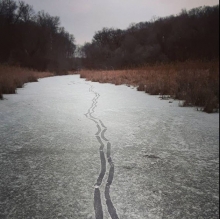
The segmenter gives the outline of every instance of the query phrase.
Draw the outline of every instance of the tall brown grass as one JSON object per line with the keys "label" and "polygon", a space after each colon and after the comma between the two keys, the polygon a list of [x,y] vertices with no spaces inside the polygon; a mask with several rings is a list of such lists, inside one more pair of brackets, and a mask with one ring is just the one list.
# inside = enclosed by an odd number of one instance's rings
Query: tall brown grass
{"label": "tall brown grass", "polygon": [[204,62],[200,61],[195,61],[179,62],[167,64],[148,65],[132,70],[103,71],[91,70],[80,70],[80,77],[96,82],[105,83],[112,83],[117,85],[124,84],[137,86],[137,90],[145,92],[154,95],[161,95],[162,98],[169,96],[175,99],[184,100],[184,106],[197,106],[198,109],[202,109],[206,112],[210,113],[219,109],[219,60],[212,61],[208,61]]}
{"label": "tall brown grass", "polygon": [[21,88],[25,83],[30,82],[37,82],[37,79],[40,78],[52,76],[54,74],[47,72],[39,72],[25,68],[23,68],[16,66],[12,66],[0,64],[0,99],[3,99],[3,94],[12,94],[16,93],[16,88]]}

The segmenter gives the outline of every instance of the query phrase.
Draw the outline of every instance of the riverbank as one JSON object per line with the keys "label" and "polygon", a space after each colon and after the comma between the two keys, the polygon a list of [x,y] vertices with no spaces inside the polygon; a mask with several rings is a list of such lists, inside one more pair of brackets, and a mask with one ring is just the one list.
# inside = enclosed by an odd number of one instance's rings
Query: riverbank
{"label": "riverbank", "polygon": [[0,99],[3,99],[3,94],[14,94],[16,93],[16,89],[19,88],[23,87],[24,84],[30,82],[37,82],[39,78],[54,76],[54,74],[49,72],[40,72],[33,70],[17,66],[13,66],[0,64]]}
{"label": "riverbank", "polygon": [[195,61],[179,62],[168,64],[147,65],[133,70],[111,70],[107,71],[99,70],[82,70],[79,72],[81,77],[94,82],[107,83],[112,83],[117,85],[124,84],[137,86],[137,91],[143,91],[152,95],[161,95],[162,100],[168,96],[175,99],[184,100],[184,106],[195,106],[199,109],[209,113],[218,111],[219,107],[219,60],[218,60],[204,62],[200,61]]}

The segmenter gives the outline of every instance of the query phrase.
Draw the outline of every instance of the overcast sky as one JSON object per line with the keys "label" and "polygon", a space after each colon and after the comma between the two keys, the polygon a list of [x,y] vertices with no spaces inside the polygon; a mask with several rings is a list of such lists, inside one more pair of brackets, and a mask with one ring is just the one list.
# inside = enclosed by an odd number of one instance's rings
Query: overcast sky
{"label": "overcast sky", "polygon": [[33,6],[34,10],[37,11],[43,10],[53,16],[59,16],[61,21],[61,25],[70,33],[74,35],[77,44],[83,44],[86,42],[91,42],[93,36],[96,31],[100,30],[104,27],[111,27],[125,29],[132,23],[136,23],[144,21],[149,21],[154,16],[162,17],[179,13],[183,9],[189,9],[200,6],[209,5],[211,6],[219,4],[219,0],[22,0]]}

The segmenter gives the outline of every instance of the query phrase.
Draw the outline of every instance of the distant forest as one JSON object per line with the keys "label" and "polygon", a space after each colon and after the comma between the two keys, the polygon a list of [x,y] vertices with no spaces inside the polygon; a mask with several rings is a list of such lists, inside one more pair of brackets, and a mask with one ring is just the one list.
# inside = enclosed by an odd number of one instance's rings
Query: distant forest
{"label": "distant forest", "polygon": [[178,15],[161,18],[155,18],[148,22],[143,22],[131,25],[125,30],[110,28],[103,28],[102,30],[95,32],[91,43],[87,43],[82,46],[75,46],[74,36],[66,32],[64,28],[60,26],[60,19],[56,16],[51,16],[47,13],[43,11],[35,12],[33,7],[21,1],[17,2],[13,0],[0,0],[0,63],[7,63],[11,65],[18,65],[35,69],[41,71],[50,71],[58,73],[63,73],[71,69],[87,68],[88,69],[118,69],[133,68],[147,64],[193,60],[210,60],[219,58],[219,5],[212,7],[200,7],[188,11],[184,10]]}
{"label": "distant forest", "polygon": [[42,71],[48,70],[60,73],[64,72],[72,67],[73,56],[76,47],[74,43],[74,36],[66,32],[64,28],[60,26],[60,19],[56,16],[54,17],[43,11],[35,13],[33,7],[27,4],[22,1],[16,2],[12,0],[0,0],[0,63],[7,63],[13,65],[18,65],[31,68]]}
{"label": "distant forest", "polygon": [[131,25],[128,29],[125,30],[109,28],[104,28],[101,30],[96,32],[91,43],[86,43],[85,45],[78,49],[79,56],[83,57],[83,67],[91,69],[117,69],[132,68],[151,63],[171,62],[191,60],[210,60],[219,58],[219,5],[212,7],[199,7],[188,11],[183,9],[179,15],[162,18],[155,18],[148,22],[143,22]]}

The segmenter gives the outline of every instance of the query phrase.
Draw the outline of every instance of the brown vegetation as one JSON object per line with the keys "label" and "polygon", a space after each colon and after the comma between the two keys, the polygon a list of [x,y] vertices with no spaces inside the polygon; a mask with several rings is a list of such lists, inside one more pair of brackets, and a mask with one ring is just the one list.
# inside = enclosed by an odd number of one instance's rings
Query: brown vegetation
{"label": "brown vegetation", "polygon": [[32,70],[15,66],[1,65],[0,63],[0,99],[3,99],[3,94],[12,94],[16,93],[16,88],[21,88],[25,83],[30,82],[37,82],[37,79],[40,78],[52,76],[54,74],[47,72],[39,72]]}
{"label": "brown vegetation", "polygon": [[161,95],[162,98],[168,95],[173,98],[184,100],[184,106],[194,105],[206,112],[211,113],[219,108],[219,59],[214,61],[209,61],[205,62],[199,61],[193,61],[179,62],[168,64],[147,65],[137,69],[133,70],[102,71],[92,70],[80,70],[80,77],[96,82],[105,83],[112,83],[117,85],[122,84],[132,85],[137,86],[137,90],[145,92],[154,95]]}

